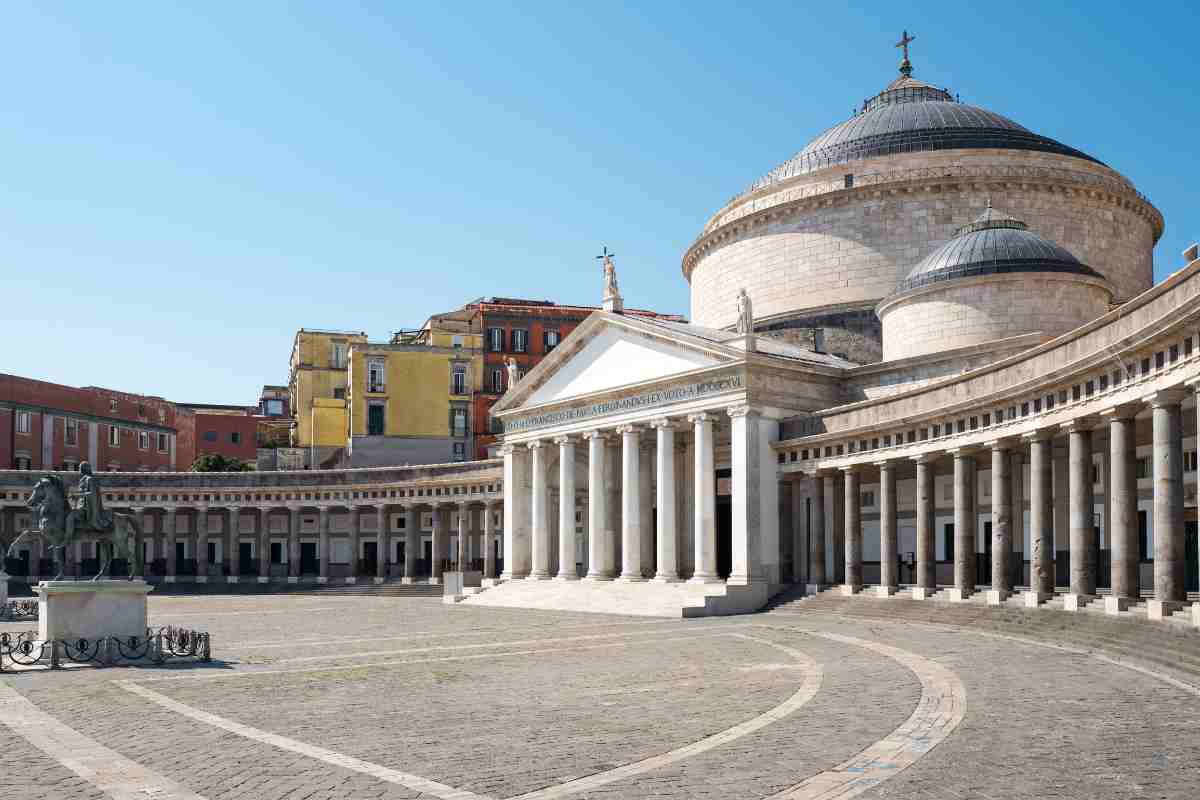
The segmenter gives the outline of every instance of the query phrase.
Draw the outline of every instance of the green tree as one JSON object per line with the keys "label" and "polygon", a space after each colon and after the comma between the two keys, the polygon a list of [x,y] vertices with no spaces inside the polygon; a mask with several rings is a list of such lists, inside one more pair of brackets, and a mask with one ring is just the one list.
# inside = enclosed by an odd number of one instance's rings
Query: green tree
{"label": "green tree", "polygon": [[196,458],[191,465],[191,471],[200,472],[234,472],[251,471],[251,466],[236,458],[227,458],[218,454],[206,454]]}

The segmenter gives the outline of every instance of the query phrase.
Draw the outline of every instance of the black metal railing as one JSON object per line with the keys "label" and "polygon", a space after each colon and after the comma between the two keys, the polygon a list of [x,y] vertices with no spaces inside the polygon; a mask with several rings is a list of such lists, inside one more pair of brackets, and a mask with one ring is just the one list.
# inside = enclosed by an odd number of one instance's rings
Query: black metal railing
{"label": "black metal railing", "polygon": [[66,640],[39,640],[36,632],[0,633],[0,673],[7,668],[45,666],[51,669],[58,669],[66,662],[99,666],[140,662],[160,664],[175,660],[193,660],[205,663],[211,661],[211,642],[209,633],[169,627],[147,629],[144,636],[85,638]]}

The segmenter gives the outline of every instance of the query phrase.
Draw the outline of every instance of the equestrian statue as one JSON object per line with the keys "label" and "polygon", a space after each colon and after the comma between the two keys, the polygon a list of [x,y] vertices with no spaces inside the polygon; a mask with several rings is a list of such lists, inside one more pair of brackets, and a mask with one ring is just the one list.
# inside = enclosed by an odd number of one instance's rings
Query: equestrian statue
{"label": "equestrian statue", "polygon": [[[97,543],[97,558],[101,563],[99,572],[92,580],[98,580],[105,575],[113,559],[124,559],[128,567],[130,580],[140,572],[140,546],[141,532],[135,519],[129,515],[104,510],[101,484],[87,461],[79,465],[80,476],[77,493],[69,493],[62,478],[54,474],[47,474],[38,481],[26,503],[36,511],[38,529],[23,531],[9,546],[7,555],[11,557],[18,543],[27,537],[39,536],[48,547],[55,562],[57,573],[55,580],[63,579],[66,548],[81,538],[94,538]],[[75,500],[74,507],[70,503],[71,498]]]}

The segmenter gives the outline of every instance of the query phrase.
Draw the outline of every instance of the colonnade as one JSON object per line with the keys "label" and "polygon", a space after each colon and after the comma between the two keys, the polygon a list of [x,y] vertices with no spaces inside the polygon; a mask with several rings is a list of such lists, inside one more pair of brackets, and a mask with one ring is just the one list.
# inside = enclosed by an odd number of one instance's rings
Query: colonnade
{"label": "colonnade", "polygon": [[[949,591],[951,600],[964,600],[976,591],[976,471],[982,463],[991,465],[991,577],[987,601],[998,605],[1014,592],[1014,554],[1022,549],[1022,462],[1027,447],[1030,467],[1030,576],[1025,605],[1037,605],[1054,595],[1056,581],[1068,587],[1064,607],[1075,611],[1097,596],[1099,543],[1094,518],[1093,433],[1107,432],[1107,473],[1099,477],[1105,488],[1105,524],[1111,559],[1111,590],[1105,599],[1106,609],[1115,614],[1139,598],[1138,486],[1135,415],[1150,410],[1152,433],[1153,598],[1148,603],[1150,618],[1161,618],[1182,606],[1186,599],[1182,402],[1200,384],[1190,383],[1189,388],[1179,387],[1159,391],[1137,403],[1124,404],[1017,437],[998,438],[981,446],[960,447],[915,456],[916,552],[914,598],[923,599],[935,592],[934,470],[936,462],[948,457],[953,461],[954,582]],[[813,494],[820,500],[812,506],[808,573],[810,586],[827,586],[825,540],[844,540],[844,593],[863,590],[863,536],[860,508],[860,474],[868,464],[878,467],[880,491],[880,582],[875,591],[886,596],[899,590],[896,475],[903,462],[893,458],[815,471]],[[1066,530],[1070,557],[1070,574],[1055,576],[1055,519],[1059,519],[1060,543]],[[1053,442],[1056,436],[1066,438],[1067,458],[1054,470]]]}

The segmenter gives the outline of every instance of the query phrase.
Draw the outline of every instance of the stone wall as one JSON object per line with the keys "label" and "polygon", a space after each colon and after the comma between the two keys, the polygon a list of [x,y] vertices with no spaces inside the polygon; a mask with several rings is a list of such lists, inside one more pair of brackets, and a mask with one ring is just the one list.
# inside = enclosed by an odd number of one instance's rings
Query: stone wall
{"label": "stone wall", "polygon": [[1036,332],[1052,337],[1068,332],[1106,313],[1111,299],[1111,292],[1098,281],[1065,275],[1024,273],[1012,275],[996,275],[934,284],[881,307],[884,361],[905,358]]}
{"label": "stone wall", "polygon": [[[995,207],[1024,220],[1031,230],[1061,245],[1113,282],[1118,299],[1127,299],[1152,285],[1152,249],[1161,229],[1161,218],[1120,175],[1104,166],[1054,154],[988,150],[907,154],[855,162],[786,181],[731,204],[714,218],[728,220],[711,228],[684,256],[684,272],[691,282],[692,320],[698,324],[720,328],[735,324],[737,290],[747,288],[759,318],[837,304],[875,302],[887,296],[919,260],[950,238],[957,228],[981,215],[990,196]],[[854,188],[833,188],[846,176],[895,175],[895,181],[856,181]],[[804,196],[804,186],[829,187],[822,195]]]}
{"label": "stone wall", "polygon": [[814,351],[834,354],[860,364],[876,363],[882,359],[882,328],[873,306],[869,305],[865,307],[818,310],[812,313],[801,313],[758,323],[755,327],[756,332],[796,344]]}

